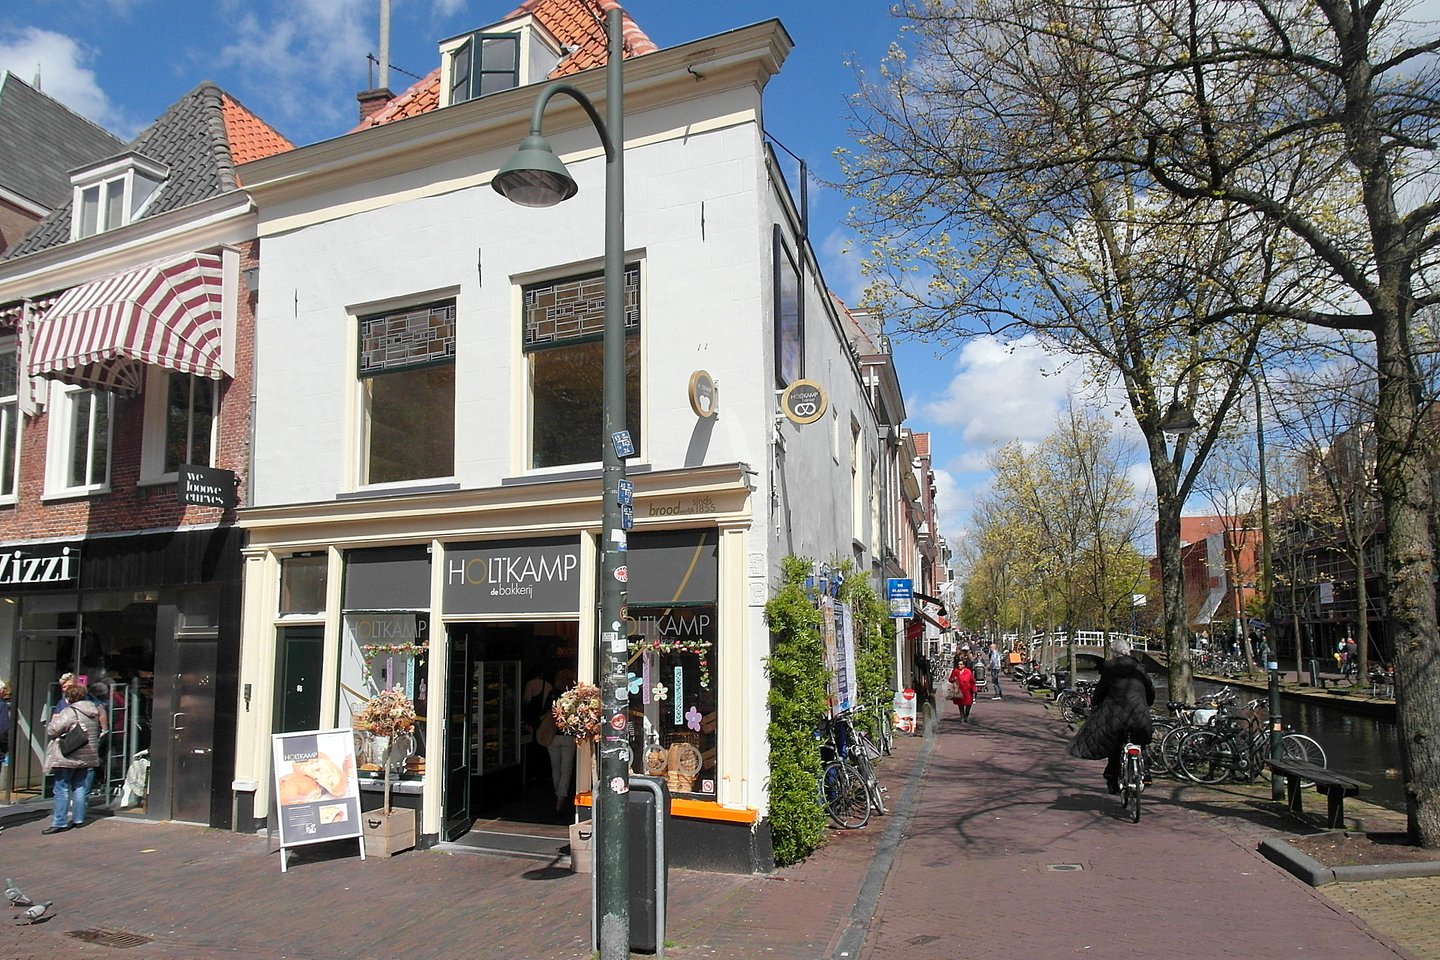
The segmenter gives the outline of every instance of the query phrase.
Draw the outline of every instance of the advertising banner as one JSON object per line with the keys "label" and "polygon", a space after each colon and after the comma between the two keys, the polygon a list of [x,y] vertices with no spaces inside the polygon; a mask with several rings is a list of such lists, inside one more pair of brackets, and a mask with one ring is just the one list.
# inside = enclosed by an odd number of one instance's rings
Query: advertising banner
{"label": "advertising banner", "polygon": [[916,730],[917,707],[917,696],[913,689],[908,688],[895,693],[893,705],[895,729],[905,733],[912,733]]}
{"label": "advertising banner", "polygon": [[828,646],[826,651],[831,665],[830,682],[830,700],[832,716],[854,709],[857,705],[857,692],[855,662],[854,621],[849,603],[835,602],[833,606],[833,657]]}
{"label": "advertising banner", "polygon": [[272,739],[274,784],[281,848],[340,839],[360,839],[362,832],[353,730],[336,729],[273,734]]}

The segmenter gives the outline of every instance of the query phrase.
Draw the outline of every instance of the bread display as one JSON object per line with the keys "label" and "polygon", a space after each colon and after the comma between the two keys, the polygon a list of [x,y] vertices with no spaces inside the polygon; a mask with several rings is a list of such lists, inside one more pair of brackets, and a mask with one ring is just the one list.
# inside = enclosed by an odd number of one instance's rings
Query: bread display
{"label": "bread display", "polygon": [[320,784],[312,777],[302,772],[292,772],[278,779],[278,801],[281,806],[312,802],[322,799],[325,793]]}
{"label": "bread display", "polygon": [[339,765],[324,753],[317,753],[314,758],[293,763],[293,770],[311,777],[329,794],[336,797],[343,795],[346,787],[346,778]]}

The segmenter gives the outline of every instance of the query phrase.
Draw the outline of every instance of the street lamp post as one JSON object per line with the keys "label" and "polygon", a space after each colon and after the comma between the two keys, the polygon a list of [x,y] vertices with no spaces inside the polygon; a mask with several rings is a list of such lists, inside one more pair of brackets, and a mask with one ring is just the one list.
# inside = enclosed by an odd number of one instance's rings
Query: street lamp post
{"label": "street lamp post", "polygon": [[[1257,462],[1259,479],[1261,537],[1260,576],[1262,595],[1261,619],[1268,629],[1271,610],[1272,578],[1272,551],[1262,395],[1259,382],[1251,368],[1225,357],[1210,358],[1232,364],[1249,379],[1255,396]],[[1267,661],[1270,723],[1270,755],[1272,759],[1281,759],[1283,735],[1280,717],[1278,664],[1272,669]],[[1192,363],[1176,381],[1175,395],[1161,425],[1163,432],[1182,434],[1194,431],[1199,426],[1189,408],[1178,402],[1179,383],[1196,364]],[[1282,777],[1272,777],[1272,798],[1278,800],[1284,797]],[[1237,599],[1237,619],[1242,616]],[[1296,637],[1297,647],[1301,641]]]}
{"label": "street lamp post", "polygon": [[543,113],[552,96],[563,93],[576,101],[589,116],[606,152],[606,174],[604,228],[604,306],[602,378],[602,520],[600,534],[600,605],[596,632],[603,669],[598,677],[604,720],[600,748],[598,785],[593,795],[596,884],[595,929],[601,960],[623,960],[630,956],[628,841],[628,782],[630,759],[626,673],[626,636],[623,626],[626,536],[620,503],[625,457],[631,453],[625,422],[625,352],[624,305],[623,38],[621,10],[613,5],[607,12],[606,117],[604,121],[587,95],[569,83],[549,83],[539,94],[532,116],[530,133],[492,181],[493,189],[513,202],[526,206],[552,206],[576,194],[578,187],[541,133]]}

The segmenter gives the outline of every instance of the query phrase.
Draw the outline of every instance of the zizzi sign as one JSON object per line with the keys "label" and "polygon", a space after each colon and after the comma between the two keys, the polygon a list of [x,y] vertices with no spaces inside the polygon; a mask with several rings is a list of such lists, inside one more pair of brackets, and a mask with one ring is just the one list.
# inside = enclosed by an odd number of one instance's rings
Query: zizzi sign
{"label": "zizzi sign", "polygon": [[49,551],[22,550],[18,549],[0,552],[0,586],[31,585],[51,585],[70,584],[78,578],[79,555],[76,548],[62,547]]}
{"label": "zizzi sign", "polygon": [[452,547],[445,552],[443,600],[446,614],[528,613],[533,612],[573,612],[579,609],[579,540],[566,538],[510,541]]}

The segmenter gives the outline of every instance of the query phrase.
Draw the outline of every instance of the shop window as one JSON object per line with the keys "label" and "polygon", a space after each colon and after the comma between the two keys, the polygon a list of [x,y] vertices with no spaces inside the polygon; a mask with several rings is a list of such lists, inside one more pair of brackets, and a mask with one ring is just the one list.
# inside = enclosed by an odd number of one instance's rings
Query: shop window
{"label": "shop window", "polygon": [[785,242],[781,228],[777,223],[773,231],[774,341],[776,386],[783,389],[791,383],[804,377],[804,323],[801,290],[801,272],[798,262]]}
{"label": "shop window", "polygon": [[452,476],[454,469],[456,303],[452,299],[359,318],[358,375],[361,393],[360,483],[377,484]]}
{"label": "shop window", "polygon": [[101,491],[108,487],[113,396],[105,392],[54,382],[52,386],[51,415],[49,424],[46,492],[53,495],[70,495]]}
{"label": "shop window", "polygon": [[[421,612],[346,613],[343,618],[341,665],[340,727],[350,727],[366,702],[382,690],[400,688],[414,703],[418,717],[428,717],[428,614]],[[361,778],[382,778],[385,755],[388,746],[394,777],[423,777],[425,723],[421,722],[413,733],[390,742],[386,738],[373,736],[366,731],[356,729],[357,762]]]}
{"label": "shop window", "polygon": [[17,354],[13,337],[0,339],[0,502],[12,501],[16,497],[20,417],[18,399],[18,388],[19,378]]}
{"label": "shop window", "polygon": [[[531,467],[540,468],[601,461],[603,453],[603,377],[604,275],[596,273],[528,286],[523,288],[524,348],[529,364],[531,411]],[[626,397],[624,425],[639,450],[641,440],[639,266],[632,263],[625,271],[623,292],[624,302]]]}
{"label": "shop window", "polygon": [[219,386],[216,380],[151,368],[147,379],[145,403],[145,421],[142,461],[142,478],[149,480],[177,477],[181,465],[213,466],[212,453],[215,447]]}
{"label": "shop window", "polygon": [[323,554],[308,554],[281,559],[280,615],[316,614],[325,612],[326,604],[328,558]]}
{"label": "shop window", "polygon": [[712,798],[716,795],[716,606],[708,604],[685,607],[636,608],[632,604],[628,623],[630,718],[636,772],[665,777],[672,792]]}

